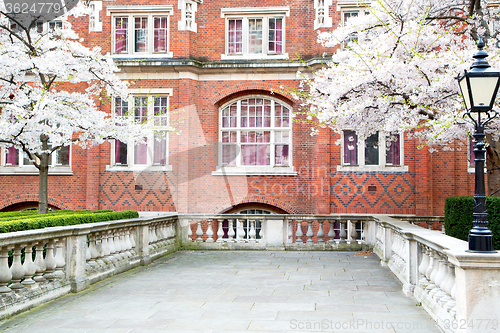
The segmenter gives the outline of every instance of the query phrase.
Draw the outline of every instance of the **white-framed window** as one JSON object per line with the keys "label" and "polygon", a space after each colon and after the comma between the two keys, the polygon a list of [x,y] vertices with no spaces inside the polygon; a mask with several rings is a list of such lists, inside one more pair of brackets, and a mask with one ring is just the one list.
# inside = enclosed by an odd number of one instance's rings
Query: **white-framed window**
{"label": "white-framed window", "polygon": [[269,58],[284,59],[288,57],[285,46],[286,34],[286,17],[289,16],[289,7],[267,7],[265,8],[223,8],[221,11],[221,17],[225,19],[225,53],[220,57],[223,59],[256,59]]}
{"label": "white-framed window", "polygon": [[408,171],[408,167],[404,165],[404,136],[401,134],[388,135],[382,132],[378,132],[369,136],[365,139],[360,139],[355,131],[349,130],[345,130],[342,134],[342,147],[341,164],[337,168],[338,171],[387,171],[404,172]]}
{"label": "white-framed window", "polygon": [[219,118],[219,157],[218,170],[212,174],[294,174],[292,162],[292,108],[279,100],[273,98],[258,96],[248,96],[226,104],[220,109]]}
{"label": "white-framed window", "polygon": [[[337,2],[337,11],[341,13],[341,24],[344,25],[352,18],[357,17],[369,15],[369,13],[366,7],[363,7],[368,3],[355,0],[342,0]],[[347,46],[349,42],[356,41],[358,37],[357,33],[352,33],[342,44],[342,48]]]}
{"label": "white-framed window", "polygon": [[139,55],[144,56],[171,57],[172,53],[169,50],[169,26],[170,16],[173,12],[173,6],[111,6],[107,8],[108,16],[111,16],[111,22],[112,54],[120,57],[135,56]]}
{"label": "white-framed window", "polygon": [[[27,154],[20,149],[19,149],[12,146],[8,148],[0,148],[1,157],[0,174],[38,174],[38,171],[29,158]],[[64,146],[52,153],[49,158],[49,174],[72,174],[71,165],[71,146]]]}
{"label": "white-framed window", "polygon": [[115,170],[134,169],[141,170],[148,168],[147,170],[170,171],[172,167],[168,163],[169,96],[172,96],[172,89],[159,89],[154,92],[142,93],[137,90],[129,90],[131,93],[130,97],[126,100],[119,97],[113,98],[112,111],[113,115],[134,117],[136,122],[145,123],[149,123],[153,129],[152,133],[148,136],[144,138],[143,142],[135,142],[131,139],[125,142],[118,140],[113,140],[111,146],[111,158],[110,165],[106,168],[111,171]]}

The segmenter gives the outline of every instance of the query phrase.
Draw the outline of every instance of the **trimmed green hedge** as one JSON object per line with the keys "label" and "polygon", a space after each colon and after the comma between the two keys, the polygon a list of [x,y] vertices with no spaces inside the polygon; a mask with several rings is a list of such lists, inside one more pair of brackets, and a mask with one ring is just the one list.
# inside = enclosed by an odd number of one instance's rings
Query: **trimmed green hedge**
{"label": "trimmed green hedge", "polygon": [[39,215],[36,210],[31,210],[27,211],[11,212],[0,213],[0,224],[4,221],[8,221],[26,219],[32,218],[36,216],[52,216],[82,214],[94,213],[103,212],[110,212],[113,210],[101,210],[97,211],[85,210],[78,211],[64,210],[51,211],[44,215]]}
{"label": "trimmed green hedge", "polygon": [[80,211],[75,212],[67,211],[67,213],[49,214],[37,215],[33,216],[30,214],[26,218],[0,222],[0,233],[5,233],[17,231],[37,229],[48,227],[74,225],[79,224],[100,222],[124,219],[132,218],[136,218],[140,215],[135,211],[120,211],[116,212],[110,211]]}
{"label": "trimmed green hedge", "polygon": [[[447,197],[445,203],[445,231],[447,235],[467,241],[468,241],[469,230],[473,227],[472,218],[473,220],[474,199],[470,196],[465,197]],[[500,197],[486,197],[486,205],[488,216],[488,228],[493,232],[493,248],[500,251]]]}

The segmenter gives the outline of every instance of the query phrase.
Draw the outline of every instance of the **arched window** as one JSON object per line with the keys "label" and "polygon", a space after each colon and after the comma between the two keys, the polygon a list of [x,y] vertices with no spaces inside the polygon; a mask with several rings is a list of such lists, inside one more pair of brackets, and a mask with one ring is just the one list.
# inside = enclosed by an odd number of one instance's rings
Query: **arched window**
{"label": "arched window", "polygon": [[219,169],[223,166],[224,172],[247,173],[261,173],[268,174],[293,172],[292,163],[292,109],[281,101],[263,97],[253,96],[237,100],[223,106],[220,111],[219,134]]}

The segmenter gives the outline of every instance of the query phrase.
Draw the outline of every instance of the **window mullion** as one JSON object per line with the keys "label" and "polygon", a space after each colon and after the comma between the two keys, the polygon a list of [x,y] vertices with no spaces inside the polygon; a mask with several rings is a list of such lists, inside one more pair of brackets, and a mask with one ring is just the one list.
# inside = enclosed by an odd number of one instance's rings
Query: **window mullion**
{"label": "window mullion", "polygon": [[385,167],[386,165],[387,146],[386,145],[387,140],[386,135],[384,132],[379,132],[379,164],[381,167]]}
{"label": "window mullion", "polygon": [[249,22],[247,17],[243,17],[242,20],[242,51],[243,55],[245,55],[249,54]]}
{"label": "window mullion", "polygon": [[[236,130],[237,138],[237,148],[236,165],[237,167],[241,166],[241,160],[242,156],[241,151],[242,151],[241,142],[241,129],[242,131],[241,122],[241,100],[237,101],[237,132]],[[229,110],[229,117],[230,115],[230,108]]]}
{"label": "window mullion", "polygon": [[365,147],[366,149],[365,143],[365,139],[360,140],[358,137],[358,144],[359,142],[357,149],[358,147],[358,165],[361,166],[365,166]]}

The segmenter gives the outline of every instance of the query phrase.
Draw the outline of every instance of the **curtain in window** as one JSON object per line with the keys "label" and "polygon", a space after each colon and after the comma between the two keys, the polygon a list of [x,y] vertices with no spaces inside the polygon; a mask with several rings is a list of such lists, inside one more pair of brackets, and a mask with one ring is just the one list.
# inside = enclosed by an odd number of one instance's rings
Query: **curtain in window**
{"label": "curtain in window", "polygon": [[119,17],[115,18],[115,52],[118,53],[123,53],[128,51],[127,48],[128,40],[127,36],[128,26],[128,18],[126,17]]}
{"label": "curtain in window", "polygon": [[119,140],[115,140],[115,156],[114,163],[116,164],[123,165],[127,165],[127,144]]}
{"label": "curtain in window", "polygon": [[275,150],[275,165],[288,166],[289,164],[289,145],[276,145]]}
{"label": "curtain in window", "polygon": [[19,164],[19,150],[13,146],[12,146],[6,150],[6,165],[18,166]]}
{"label": "curtain in window", "polygon": [[167,133],[165,132],[157,132],[159,133],[155,133],[154,146],[154,158],[153,163],[155,164],[162,165],[166,165],[167,149]]}
{"label": "curtain in window", "polygon": [[278,18],[269,18],[269,52],[274,53],[281,54],[283,51],[283,34],[282,19]]}
{"label": "curtain in window", "polygon": [[143,165],[147,164],[147,143],[138,143],[135,145],[134,154],[134,164],[139,165]]}
{"label": "curtain in window", "polygon": [[358,148],[357,143],[357,136],[355,132],[356,131],[344,131],[344,165],[356,165],[358,164],[357,157],[357,152]]}
{"label": "curtain in window", "polygon": [[234,20],[229,20],[228,37],[228,53],[231,54],[235,54],[242,53],[242,20],[240,19],[236,19]]}
{"label": "curtain in window", "polygon": [[395,135],[394,137],[389,137],[386,139],[387,147],[388,148],[386,152],[386,164],[389,165],[400,165],[400,139],[399,135]]}
{"label": "curtain in window", "polygon": [[[250,131],[248,132],[241,132],[241,139],[242,145],[241,144],[242,165],[270,165],[270,131]],[[252,143],[259,143],[257,144],[250,144]]]}
{"label": "curtain in window", "polygon": [[167,17],[155,17],[154,20],[154,52],[167,52],[167,30],[168,32],[167,23],[168,25]]}

